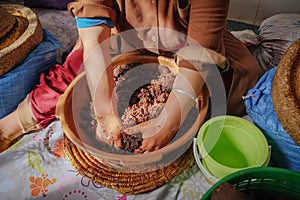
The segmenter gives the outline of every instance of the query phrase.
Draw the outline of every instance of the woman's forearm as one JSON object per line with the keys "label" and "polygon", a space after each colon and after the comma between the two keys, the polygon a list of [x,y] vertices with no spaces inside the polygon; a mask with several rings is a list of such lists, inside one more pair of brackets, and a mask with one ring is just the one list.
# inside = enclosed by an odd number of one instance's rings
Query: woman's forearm
{"label": "woman's forearm", "polygon": [[105,26],[94,26],[96,27],[85,28],[79,29],[79,34],[83,44],[84,52],[84,65],[86,73],[87,81],[94,105],[95,110],[96,114],[100,114],[102,116],[111,114],[112,110],[111,106],[113,90],[113,83],[112,70],[108,68],[109,63],[110,65],[111,60],[109,52],[109,42],[107,39],[110,35],[110,29]]}
{"label": "woman's forearm", "polygon": [[204,84],[204,81],[200,73],[197,71],[185,68],[180,68],[180,69],[176,77],[173,85],[173,89],[164,107],[164,112],[168,117],[168,123],[172,123],[173,128],[175,123],[179,126],[182,124],[188,113],[195,103],[195,100],[201,91]]}

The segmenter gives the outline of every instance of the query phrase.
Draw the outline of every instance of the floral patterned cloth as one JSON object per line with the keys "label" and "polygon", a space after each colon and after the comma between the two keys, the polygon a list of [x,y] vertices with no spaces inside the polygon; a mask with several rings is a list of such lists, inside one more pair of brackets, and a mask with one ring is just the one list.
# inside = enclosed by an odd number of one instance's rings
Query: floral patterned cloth
{"label": "floral patterned cloth", "polygon": [[92,200],[96,199],[105,200],[137,200],[172,199],[189,200],[200,199],[203,194],[211,187],[193,160],[187,169],[178,176],[174,178],[167,184],[147,193],[136,195],[123,195],[112,189],[103,187],[92,182],[79,174],[65,156],[62,144],[63,131],[59,121],[55,121],[44,129],[24,136],[8,150],[0,154],[0,193],[1,199],[12,200],[19,199],[26,200],[33,199],[66,200],[74,200],[78,199],[87,200]]}

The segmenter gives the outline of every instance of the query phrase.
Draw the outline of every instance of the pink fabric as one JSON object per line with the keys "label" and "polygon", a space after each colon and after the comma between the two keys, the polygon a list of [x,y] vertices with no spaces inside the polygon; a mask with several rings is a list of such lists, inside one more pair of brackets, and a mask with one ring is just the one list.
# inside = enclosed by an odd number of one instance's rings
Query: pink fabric
{"label": "pink fabric", "polygon": [[56,104],[60,95],[63,94],[67,87],[78,74],[79,70],[83,63],[83,50],[76,50],[67,57],[65,62],[62,66],[57,64],[52,67],[48,73],[41,74],[39,83],[32,91],[29,96],[31,107],[32,112],[35,119],[40,127],[43,128],[56,119],[55,114]]}

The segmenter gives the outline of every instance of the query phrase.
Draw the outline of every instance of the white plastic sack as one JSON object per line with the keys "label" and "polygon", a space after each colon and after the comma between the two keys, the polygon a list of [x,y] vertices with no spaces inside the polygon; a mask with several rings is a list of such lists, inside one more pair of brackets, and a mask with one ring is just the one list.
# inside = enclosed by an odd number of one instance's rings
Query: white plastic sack
{"label": "white plastic sack", "polygon": [[270,17],[264,20],[261,24],[259,28],[259,35],[258,33],[259,40],[259,44],[257,48],[253,53],[263,70],[265,71],[275,66],[277,66],[284,53],[291,43],[300,37],[300,14],[290,13],[285,13],[283,14],[278,14]]}

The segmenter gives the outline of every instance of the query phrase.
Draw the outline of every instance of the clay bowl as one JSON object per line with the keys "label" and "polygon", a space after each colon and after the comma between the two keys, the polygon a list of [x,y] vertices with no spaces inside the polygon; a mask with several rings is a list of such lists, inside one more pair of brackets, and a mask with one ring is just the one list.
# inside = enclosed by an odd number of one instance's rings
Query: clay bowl
{"label": "clay bowl", "polygon": [[[96,158],[100,162],[112,169],[137,173],[138,172],[153,171],[164,166],[168,165],[176,160],[188,150],[192,143],[194,138],[205,119],[208,109],[209,92],[205,86],[201,95],[197,100],[198,107],[194,122],[190,122],[189,127],[180,132],[178,131],[171,142],[161,149],[151,152],[143,154],[139,154],[129,153],[125,154],[111,151],[104,148],[99,148],[99,143],[95,140],[94,135],[81,126],[82,117],[80,117],[81,110],[91,101],[87,86],[87,82],[85,76],[85,72],[81,72],[76,78],[68,87],[64,94],[59,99],[56,113],[61,122],[66,137],[79,148]],[[142,55],[135,53],[128,53],[120,56],[113,60],[111,65],[116,66],[122,64],[137,62],[145,64],[150,63],[154,63],[168,67],[173,72],[177,72],[178,68],[173,59],[161,56],[146,55]]]}

